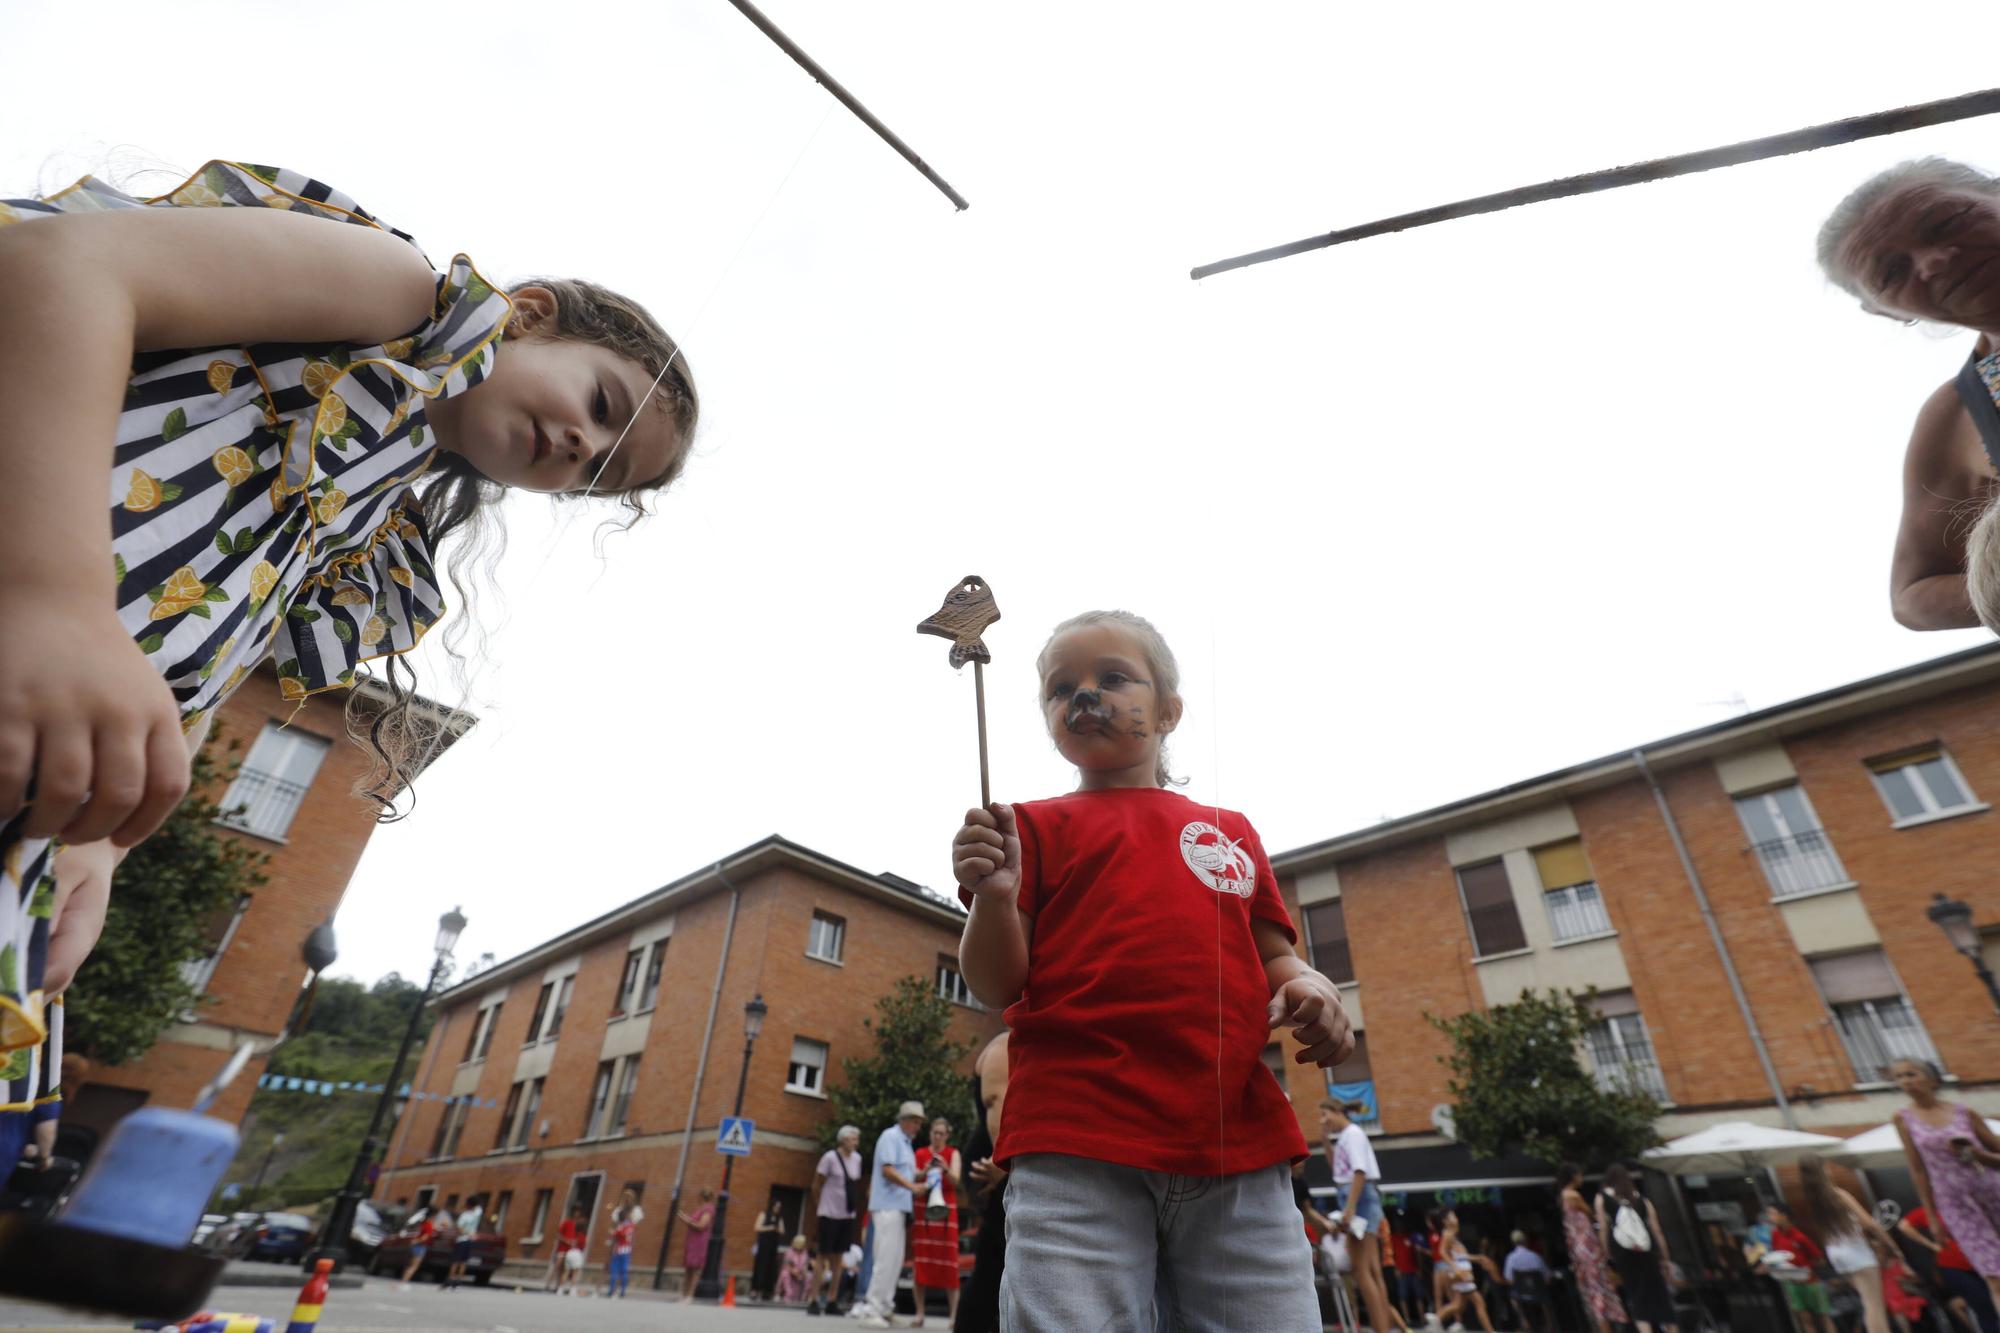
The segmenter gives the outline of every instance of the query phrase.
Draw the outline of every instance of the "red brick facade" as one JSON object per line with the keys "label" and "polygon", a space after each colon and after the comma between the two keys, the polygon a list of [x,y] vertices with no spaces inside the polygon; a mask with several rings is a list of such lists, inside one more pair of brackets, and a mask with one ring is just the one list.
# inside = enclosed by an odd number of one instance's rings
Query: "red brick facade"
{"label": "red brick facade", "polygon": [[[441,1014],[419,1063],[418,1088],[439,1097],[469,1094],[492,1104],[467,1111],[455,1155],[433,1160],[445,1105],[419,1101],[393,1148],[378,1197],[409,1204],[428,1186],[440,1202],[511,1193],[504,1226],[510,1259],[545,1264],[575,1176],[603,1173],[587,1260],[595,1268],[609,1255],[604,1211],[627,1183],[642,1183],[644,1212],[633,1265],[644,1281],[657,1260],[668,1220],[691,1098],[695,1103],[682,1206],[691,1209],[698,1189],[719,1186],[724,1161],[714,1148],[719,1119],[732,1112],[744,1047],[744,1006],[760,994],[769,1010],[750,1061],[742,1113],[757,1123],[755,1150],[735,1163],[724,1266],[739,1273],[750,1269],[754,1218],[776,1187],[809,1191],[817,1156],[813,1138],[831,1113],[826,1098],[786,1089],[794,1037],[825,1043],[827,1080],[839,1081],[840,1061],[875,1051],[864,1022],[901,976],[936,977],[939,958],[956,958],[962,915],[901,881],[868,875],[774,838],[461,984],[441,998]],[[612,1050],[640,1061],[627,1122],[620,1136],[585,1139],[598,1065]],[[613,1015],[629,946],[670,928],[656,1004],[649,1011]],[[494,1150],[512,1085],[547,1061],[543,1096],[526,1146]],[[574,990],[558,1037],[529,1042],[529,1026],[544,979],[574,966]],[[838,964],[807,955],[815,910],[841,918],[845,934]],[[954,1012],[953,1036],[979,1045],[999,1030],[998,1017],[967,1006]],[[484,1059],[462,1060],[480,1011],[498,999],[501,1006]],[[538,1190],[551,1193],[548,1220],[531,1231]],[[713,998],[715,1017],[705,1073],[696,1077]],[[683,1227],[676,1226],[668,1269],[678,1274]],[[880,1126],[862,1126],[871,1145]]]}

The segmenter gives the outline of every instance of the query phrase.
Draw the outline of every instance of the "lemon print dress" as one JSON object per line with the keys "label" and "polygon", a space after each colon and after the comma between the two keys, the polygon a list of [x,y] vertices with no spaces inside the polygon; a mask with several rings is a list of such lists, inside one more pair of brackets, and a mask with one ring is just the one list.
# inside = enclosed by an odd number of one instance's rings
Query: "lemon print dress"
{"label": "lemon print dress", "polygon": [[[351,686],[361,663],[411,649],[445,610],[411,485],[433,457],[423,406],[478,385],[490,370],[511,305],[460,254],[439,278],[432,317],[403,336],[376,346],[268,344],[145,352],[135,357],[112,456],[109,495],[119,616],[168,683],[190,730],[267,656],[274,657],[285,698]],[[0,1067],[27,1066],[48,1032],[41,983],[53,889],[54,841],[22,838],[18,816],[0,835]],[[338,191],[289,170],[217,160],[166,195],[139,200],[89,177],[47,199],[0,200],[0,225],[29,225],[58,214],[143,207],[275,207],[412,238],[380,222]]]}

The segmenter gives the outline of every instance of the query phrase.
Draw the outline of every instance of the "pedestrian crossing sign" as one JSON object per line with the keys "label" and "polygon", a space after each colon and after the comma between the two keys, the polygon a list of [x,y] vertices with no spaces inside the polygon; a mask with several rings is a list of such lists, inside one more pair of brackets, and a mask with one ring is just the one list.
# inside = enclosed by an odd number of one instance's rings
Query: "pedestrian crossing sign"
{"label": "pedestrian crossing sign", "polygon": [[716,1142],[716,1152],[727,1155],[746,1156],[751,1153],[755,1122],[749,1118],[732,1116],[721,1119]]}

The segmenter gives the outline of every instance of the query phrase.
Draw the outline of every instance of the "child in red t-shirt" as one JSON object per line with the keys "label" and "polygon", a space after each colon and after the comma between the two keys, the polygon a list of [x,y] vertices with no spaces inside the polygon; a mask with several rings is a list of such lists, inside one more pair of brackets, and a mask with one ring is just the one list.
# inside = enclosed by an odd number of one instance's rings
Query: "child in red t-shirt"
{"label": "child in red t-shirt", "polygon": [[1002,1325],[1022,1333],[1124,1326],[1159,1302],[1185,1327],[1238,1327],[1318,1333],[1310,1251],[1301,1244],[1288,1167],[1307,1152],[1294,1109],[1260,1058],[1273,1028],[1289,1026],[1304,1048],[1296,1059],[1331,1067],[1354,1045],[1335,987],[1296,955],[1294,932],[1258,836],[1245,817],[1169,791],[1162,742],[1182,718],[1177,666],[1160,633],[1140,616],[1091,612],[1060,625],[1038,659],[1045,721],[1058,751],[1079,770],[1078,790],[1052,799],[971,810],[954,841],[954,873],[970,911],[960,956],[971,991],[989,1007],[1006,1006],[1011,1061],[1007,1108],[994,1158],[1009,1169],[1007,1266],[1002,1279]]}

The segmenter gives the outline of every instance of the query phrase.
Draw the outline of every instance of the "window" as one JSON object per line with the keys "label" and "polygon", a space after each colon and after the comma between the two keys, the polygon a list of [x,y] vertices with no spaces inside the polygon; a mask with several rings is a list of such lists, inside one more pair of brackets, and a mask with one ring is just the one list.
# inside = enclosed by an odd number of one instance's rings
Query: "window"
{"label": "window", "polygon": [[1939,745],[1869,763],[1875,784],[1898,824],[1980,808],[1947,752]]}
{"label": "window", "polygon": [[538,1040],[540,1032],[555,986],[554,982],[544,982],[538,994],[535,1006],[524,1040],[524,1045],[532,1045]]}
{"label": "window", "polygon": [[458,1155],[460,1141],[466,1120],[470,1109],[468,1100],[456,1100],[448,1107],[446,1115],[450,1127],[444,1142],[442,1156],[452,1159]]}
{"label": "window", "polygon": [[499,1015],[504,1002],[497,1002],[487,1009],[482,1033],[475,1057],[479,1059],[485,1058],[490,1050]]}
{"label": "window", "polygon": [[598,1067],[586,1116],[584,1138],[597,1138],[603,1127],[610,1102],[615,1072],[615,1061],[603,1061]]}
{"label": "window", "polygon": [[1507,874],[1502,863],[1497,860],[1462,868],[1458,872],[1464,908],[1477,957],[1487,957],[1525,948],[1525,938],[1519,919]]}
{"label": "window", "polygon": [[512,1190],[502,1190],[497,1196],[492,1211],[493,1215],[492,1230],[504,1235],[511,1208]]}
{"label": "window", "polygon": [[205,993],[215,971],[231,942],[252,902],[252,895],[240,895],[233,908],[216,912],[204,926],[205,953],[181,963],[181,974],[197,995]]}
{"label": "window", "polygon": [[1784,898],[1850,882],[1848,877],[1802,788],[1794,784],[1756,795],[1736,797],[1735,806],[1775,898]]}
{"label": "window", "polygon": [[1612,928],[1601,894],[1579,839],[1570,840],[1536,849],[1533,853],[1542,885],[1553,940],[1558,943],[1612,932]]}
{"label": "window", "polygon": [[803,1038],[795,1038],[788,1070],[786,1090],[822,1096],[828,1048],[827,1044]]}
{"label": "window", "polygon": [[1595,998],[1596,1020],[1585,1029],[1596,1081],[1606,1091],[1623,1090],[1645,1093],[1661,1103],[1669,1100],[1661,1073],[1634,996],[1630,990],[1601,994]]}
{"label": "window", "polygon": [[1309,906],[1304,911],[1309,956],[1313,967],[1338,985],[1348,984],[1355,980],[1342,900],[1334,899]]}
{"label": "window", "polygon": [[459,1109],[458,1104],[454,1103],[445,1106],[437,1125],[429,1155],[432,1160],[448,1156],[452,1154],[446,1145],[453,1136],[453,1123],[455,1114]]}
{"label": "window", "polygon": [[940,997],[959,1005],[974,1008],[981,1008],[973,997],[959,969],[957,960],[948,956],[940,955],[937,965],[937,992]]}
{"label": "window", "polygon": [[524,1239],[527,1243],[537,1242],[543,1238],[544,1229],[552,1203],[553,1189],[540,1189],[536,1191],[529,1233]]}
{"label": "window", "polygon": [[1355,1048],[1347,1060],[1327,1071],[1327,1083],[1330,1094],[1368,1102],[1374,1115],[1355,1116],[1355,1121],[1366,1129],[1380,1130],[1379,1099],[1376,1094],[1365,1031],[1358,1031],[1354,1033]]}
{"label": "window", "polygon": [[519,1107],[524,1088],[524,1082],[516,1082],[511,1086],[498,1127],[492,1151],[498,1152],[507,1148],[517,1119]]}
{"label": "window", "polygon": [[616,1137],[625,1133],[628,1121],[631,1100],[636,1084],[640,1060],[639,1056],[635,1055],[626,1058],[612,1106],[610,1123],[606,1132],[608,1136]]}
{"label": "window", "polygon": [[611,1012],[616,1016],[629,1012],[644,962],[644,949],[632,949],[627,954]]}
{"label": "window", "polygon": [[416,1194],[413,1216],[429,1210],[435,1201],[436,1193],[436,1186],[426,1186],[419,1189]]}
{"label": "window", "polygon": [[554,998],[549,1010],[546,1026],[542,1036],[542,1040],[552,1040],[559,1036],[562,1025],[573,991],[575,978],[573,974],[562,978],[555,985]]}
{"label": "window", "polygon": [[844,919],[817,910],[812,918],[807,951],[808,956],[831,962],[841,962],[845,925]]}
{"label": "window", "polygon": [[499,1005],[495,1004],[481,1009],[476,1014],[469,1032],[462,1063],[484,1058],[491,1044],[493,1028],[496,1022]]}
{"label": "window", "polygon": [[1939,1060],[1935,1050],[1881,950],[1875,949],[1810,960],[1810,965],[1859,1082],[1886,1082],[1888,1066],[1899,1059]]}
{"label": "window", "polygon": [[520,1114],[510,1146],[518,1149],[527,1146],[535,1125],[544,1086],[544,1078],[536,1078],[527,1082],[520,1098],[521,1103]]}
{"label": "window", "polygon": [[669,941],[663,938],[652,945],[642,988],[638,999],[637,1012],[647,1012],[655,1007],[660,986],[664,960]]}
{"label": "window", "polygon": [[328,750],[329,741],[307,732],[268,721],[242,764],[221,804],[223,823],[264,838],[282,840]]}
{"label": "window", "polygon": [[465,1048],[461,1057],[461,1063],[469,1062],[475,1058],[480,1032],[486,1020],[486,1010],[476,1011],[468,1030]]}

